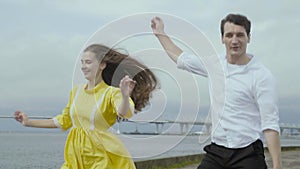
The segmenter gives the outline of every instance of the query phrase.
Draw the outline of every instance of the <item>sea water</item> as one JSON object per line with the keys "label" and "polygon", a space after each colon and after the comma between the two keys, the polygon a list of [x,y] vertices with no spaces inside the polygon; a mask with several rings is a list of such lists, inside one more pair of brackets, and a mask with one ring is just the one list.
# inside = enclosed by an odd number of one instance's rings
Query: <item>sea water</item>
{"label": "sea water", "polygon": [[[65,141],[67,137],[67,133],[32,133],[7,132],[3,133],[0,133],[0,169],[55,169],[60,168],[64,161],[63,154]],[[134,160],[135,161],[176,156],[201,153],[201,146],[197,147],[197,136],[171,135],[117,135],[131,154]]]}

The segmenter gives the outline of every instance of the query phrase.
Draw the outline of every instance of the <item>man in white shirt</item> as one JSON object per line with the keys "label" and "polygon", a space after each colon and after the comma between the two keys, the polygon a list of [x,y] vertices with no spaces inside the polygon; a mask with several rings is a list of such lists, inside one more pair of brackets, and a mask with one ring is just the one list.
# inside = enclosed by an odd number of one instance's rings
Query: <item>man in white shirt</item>
{"label": "man in white shirt", "polygon": [[[225,100],[223,112],[212,112],[212,123],[211,144],[205,147],[206,155],[197,169],[226,169],[230,168],[257,169],[267,169],[264,154],[263,146],[260,135],[264,134],[269,151],[271,155],[274,169],[281,169],[281,153],[279,133],[280,131],[278,122],[279,118],[277,105],[276,84],[275,79],[269,70],[262,65],[253,55],[246,53],[247,45],[250,41],[250,33],[251,23],[245,16],[237,14],[228,14],[221,22],[221,28],[222,42],[225,46],[226,50],[226,55],[218,58],[223,67],[225,79]],[[164,31],[164,24],[161,18],[157,17],[152,19],[152,30],[171,59],[177,63],[178,68],[182,69],[207,77],[209,77],[204,65],[198,57],[184,52],[176,45],[172,41]]]}

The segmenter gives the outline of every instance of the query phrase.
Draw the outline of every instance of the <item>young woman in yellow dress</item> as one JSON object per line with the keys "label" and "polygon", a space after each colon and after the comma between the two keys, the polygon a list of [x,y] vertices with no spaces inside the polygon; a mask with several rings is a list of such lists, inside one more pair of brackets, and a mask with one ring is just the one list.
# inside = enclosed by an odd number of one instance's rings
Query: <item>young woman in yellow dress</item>
{"label": "young woman in yellow dress", "polygon": [[64,130],[71,128],[65,146],[64,154],[65,162],[60,169],[135,169],[135,165],[130,155],[119,139],[107,130],[116,122],[117,118],[130,118],[134,111],[139,111],[148,103],[152,91],[156,88],[157,82],[155,75],[144,65],[131,57],[115,50],[99,44],[94,44],[89,46],[84,50],[81,60],[82,65],[81,69],[87,81],[85,85],[77,86],[72,89],[69,101],[62,113],[51,119],[35,120],[29,119],[25,112],[15,111],[15,119],[27,127],[52,128],[61,128]]}

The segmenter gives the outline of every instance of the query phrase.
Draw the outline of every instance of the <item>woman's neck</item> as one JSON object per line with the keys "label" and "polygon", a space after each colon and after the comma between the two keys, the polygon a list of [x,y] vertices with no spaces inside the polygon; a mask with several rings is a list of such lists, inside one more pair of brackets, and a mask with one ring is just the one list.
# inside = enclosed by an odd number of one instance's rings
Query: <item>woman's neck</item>
{"label": "woman's neck", "polygon": [[95,82],[93,81],[88,81],[87,83],[86,90],[90,90],[94,88],[95,86]]}
{"label": "woman's neck", "polygon": [[101,78],[94,80],[87,80],[87,85],[86,90],[90,90],[94,88],[97,84],[101,83],[103,79]]}

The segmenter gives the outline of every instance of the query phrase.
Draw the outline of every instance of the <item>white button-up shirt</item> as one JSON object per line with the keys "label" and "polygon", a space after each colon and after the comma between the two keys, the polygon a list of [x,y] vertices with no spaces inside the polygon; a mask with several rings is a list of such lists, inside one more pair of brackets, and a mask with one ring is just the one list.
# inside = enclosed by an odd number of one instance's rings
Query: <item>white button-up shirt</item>
{"label": "white button-up shirt", "polygon": [[[223,112],[215,112],[211,109],[212,126],[211,140],[215,143],[230,148],[241,148],[250,144],[260,138],[262,139],[262,130],[271,129],[280,132],[279,123],[279,116],[277,104],[278,100],[276,85],[276,80],[269,70],[259,62],[253,56],[248,54],[251,59],[249,63],[245,65],[235,65],[228,63],[225,56],[219,58],[221,64],[223,68],[225,79],[225,101],[223,106]],[[202,76],[209,77],[206,68],[211,65],[204,65],[199,57],[186,53],[182,53],[177,60],[177,64],[178,68],[186,70]]]}

